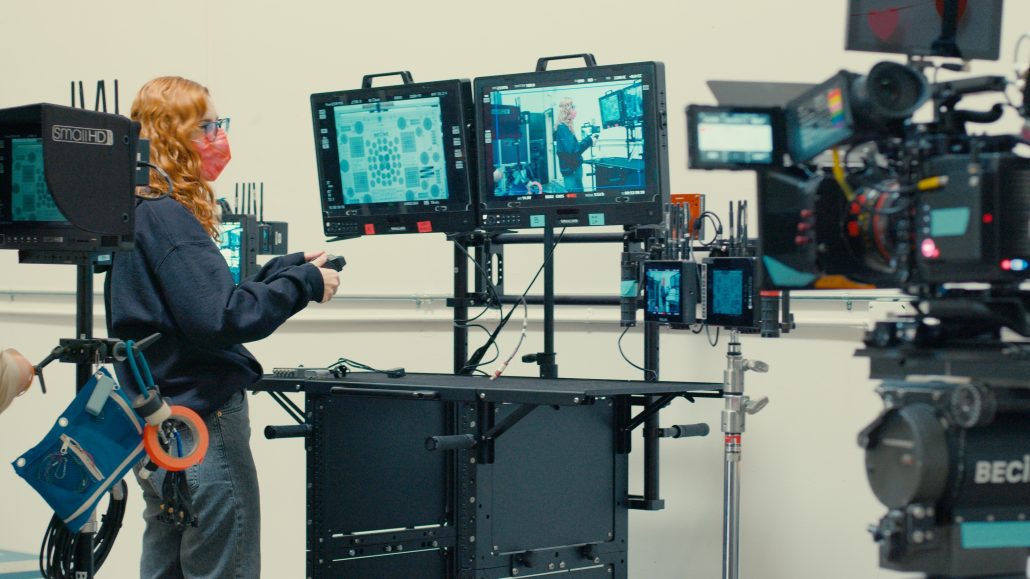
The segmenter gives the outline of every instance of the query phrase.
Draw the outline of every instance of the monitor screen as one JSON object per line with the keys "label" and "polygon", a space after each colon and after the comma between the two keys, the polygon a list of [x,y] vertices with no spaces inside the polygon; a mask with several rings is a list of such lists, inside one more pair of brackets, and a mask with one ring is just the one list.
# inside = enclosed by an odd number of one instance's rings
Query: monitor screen
{"label": "monitor screen", "polygon": [[[955,56],[934,48],[935,42],[941,37],[944,11],[944,0],[849,0],[846,49],[851,50],[921,55]],[[960,0],[955,43],[962,58],[996,60],[999,56],[1003,0]]]}
{"label": "monitor screen", "polygon": [[[474,226],[473,207],[470,201],[469,170],[466,149],[468,120],[471,106],[470,88],[467,81],[444,81],[439,83],[417,84],[312,95],[312,102],[325,234],[343,236],[394,233],[471,230]],[[507,120],[507,126],[517,126],[517,121]],[[507,111],[508,115],[518,116],[518,111]]]}
{"label": "monitor screen", "polygon": [[706,279],[705,318],[709,325],[733,328],[752,328],[758,326],[760,307],[759,287],[756,281],[757,267],[756,258],[744,257],[705,258]]}
{"label": "monitor screen", "polygon": [[220,236],[218,245],[221,253],[227,263],[233,277],[234,283],[239,284],[241,279],[244,261],[243,235],[243,222],[235,220],[224,220],[219,225],[219,230]]}
{"label": "monitor screen", "polygon": [[852,138],[855,134],[848,94],[848,77],[841,73],[789,103],[785,110],[788,152],[796,163],[803,163],[815,157],[827,149],[837,146]]}
{"label": "monitor screen", "polygon": [[634,83],[622,91],[622,97],[625,116],[627,122],[640,121],[644,116],[643,106],[642,83]]}
{"label": "monitor screen", "polygon": [[696,169],[758,169],[782,165],[783,144],[781,116],[778,110],[762,108],[708,107],[691,106],[687,109],[689,166]]}
{"label": "monitor screen", "polygon": [[681,287],[682,274],[678,262],[664,267],[649,268],[645,270],[646,277],[645,281],[646,313],[655,316],[666,316],[672,318],[679,318],[681,311]]}
{"label": "monitor screen", "polygon": [[743,300],[742,293],[744,277],[742,270],[713,270],[712,274],[713,282],[713,313],[721,315],[740,316],[743,310]]}
{"label": "monitor screen", "polygon": [[0,223],[27,225],[31,223],[67,223],[67,219],[56,205],[45,180],[42,138],[36,137],[8,137],[0,140]]}
{"label": "monitor screen", "polygon": [[[476,79],[481,195],[481,224],[489,229],[559,226],[638,224],[660,222],[663,199],[667,198],[667,152],[665,143],[663,66],[650,62],[488,77]],[[506,127],[509,107],[520,109],[520,130],[513,131]]]}
{"label": "monitor screen", "polygon": [[623,124],[623,114],[621,96],[619,91],[614,91],[599,98],[601,125],[604,129]]}

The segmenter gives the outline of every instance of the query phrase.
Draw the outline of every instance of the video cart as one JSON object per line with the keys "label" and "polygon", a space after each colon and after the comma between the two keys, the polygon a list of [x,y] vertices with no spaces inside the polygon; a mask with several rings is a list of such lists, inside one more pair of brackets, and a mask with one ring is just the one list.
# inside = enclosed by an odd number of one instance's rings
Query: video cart
{"label": "video cart", "polygon": [[[397,577],[490,579],[571,570],[586,578],[627,577],[628,461],[632,432],[653,413],[676,397],[718,397],[720,384],[524,378],[503,378],[493,381],[483,377],[422,374],[394,378],[381,374],[351,374],[342,379],[265,378],[254,389],[275,393],[305,391],[305,425],[267,428],[265,434],[275,438],[310,434],[306,446],[308,470],[308,577]],[[645,405],[645,396],[660,395],[659,402]],[[702,434],[685,428],[681,436]]]}

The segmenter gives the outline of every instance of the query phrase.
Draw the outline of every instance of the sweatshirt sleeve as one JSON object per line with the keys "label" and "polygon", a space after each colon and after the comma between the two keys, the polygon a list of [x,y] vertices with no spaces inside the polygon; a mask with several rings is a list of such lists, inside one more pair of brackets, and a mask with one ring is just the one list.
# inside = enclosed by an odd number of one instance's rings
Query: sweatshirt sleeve
{"label": "sweatshirt sleeve", "polygon": [[282,271],[290,267],[301,265],[305,263],[303,252],[298,252],[276,257],[267,262],[256,274],[249,279],[252,281],[266,281]]}
{"label": "sweatshirt sleeve", "polygon": [[224,259],[213,242],[194,240],[175,245],[156,266],[155,274],[171,316],[183,334],[215,347],[221,347],[263,339],[272,333],[290,317],[305,307],[310,301],[321,299],[324,291],[322,277],[317,267],[311,264],[285,265],[281,259],[263,276],[234,285]]}

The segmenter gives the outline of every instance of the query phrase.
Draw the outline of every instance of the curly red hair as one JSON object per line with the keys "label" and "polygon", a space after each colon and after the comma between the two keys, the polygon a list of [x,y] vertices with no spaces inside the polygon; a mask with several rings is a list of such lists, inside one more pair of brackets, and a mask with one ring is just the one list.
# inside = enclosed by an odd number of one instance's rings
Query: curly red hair
{"label": "curly red hair", "polygon": [[[188,209],[212,237],[218,236],[218,219],[215,211],[216,203],[213,190],[208,182],[201,177],[201,159],[192,142],[207,109],[209,90],[197,82],[180,77],[167,76],[153,79],[141,88],[132,105],[131,118],[141,124],[141,137],[150,140],[151,162],[164,170],[171,179],[173,186],[172,197]],[[167,187],[167,182],[153,171],[151,177],[151,189],[164,191]]]}

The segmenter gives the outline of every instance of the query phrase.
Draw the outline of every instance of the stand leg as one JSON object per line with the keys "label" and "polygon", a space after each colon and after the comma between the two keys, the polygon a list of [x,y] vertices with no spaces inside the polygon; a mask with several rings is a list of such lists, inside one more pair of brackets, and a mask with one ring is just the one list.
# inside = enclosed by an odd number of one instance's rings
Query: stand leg
{"label": "stand leg", "polygon": [[[76,338],[81,339],[88,339],[93,337],[93,267],[91,263],[77,265],[76,297],[77,301],[76,316]],[[75,570],[75,579],[93,579],[95,572],[93,555],[96,527],[96,515],[94,511],[89,521],[77,535],[74,566]],[[79,363],[76,368],[76,390],[80,389],[89,380],[92,373],[92,363]]]}
{"label": "stand leg", "polygon": [[[554,262],[555,256],[552,250],[554,243],[554,233],[552,225],[544,228],[544,253],[545,259],[544,272],[544,352],[538,356],[539,373],[541,378],[550,379],[558,378],[558,367],[556,363],[556,358],[554,338],[555,331],[554,322],[555,298],[554,291]],[[546,259],[549,254],[551,259]]]}
{"label": "stand leg", "polygon": [[464,326],[468,318],[468,307],[466,301],[468,297],[468,265],[466,253],[462,251],[463,241],[455,239],[454,252],[454,297],[455,301],[453,314],[454,318],[453,336],[454,356],[454,374],[460,374],[468,360],[468,329]]}
{"label": "stand leg", "polygon": [[[656,412],[644,423],[644,497],[645,503],[660,501],[660,439],[654,434],[660,426],[660,413]],[[660,327],[657,323],[645,322],[644,326],[645,330],[644,337],[645,353],[644,357],[645,381],[658,381]],[[647,399],[649,404],[654,403],[659,397],[650,395]]]}
{"label": "stand leg", "polygon": [[723,567],[723,579],[739,579],[739,515],[740,487],[740,435],[732,436],[727,434],[725,438],[724,489]]}

